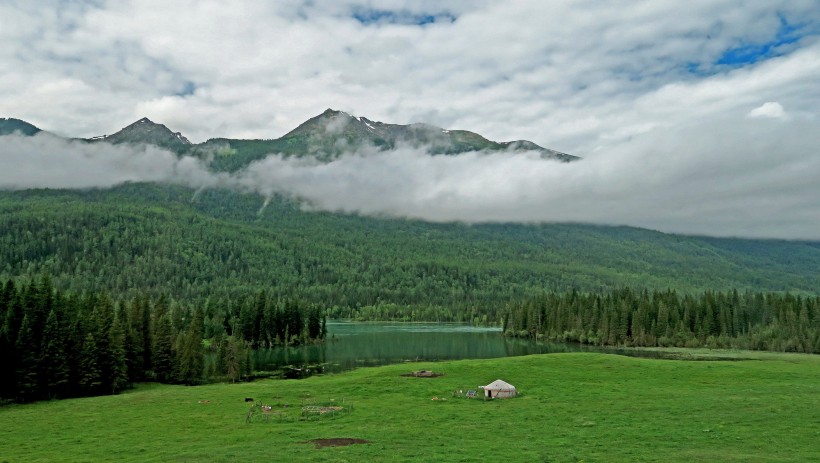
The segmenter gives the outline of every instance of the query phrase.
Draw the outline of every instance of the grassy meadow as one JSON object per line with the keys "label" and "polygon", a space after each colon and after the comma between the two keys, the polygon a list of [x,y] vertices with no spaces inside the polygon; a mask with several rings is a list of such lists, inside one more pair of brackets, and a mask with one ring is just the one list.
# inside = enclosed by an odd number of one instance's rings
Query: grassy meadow
{"label": "grassy meadow", "polygon": [[[119,395],[0,407],[0,462],[65,461],[201,462],[253,461],[419,461],[602,462],[625,461],[740,462],[820,461],[820,356],[780,354],[735,361],[649,360],[612,355],[580,353],[386,366],[300,380],[265,380],[249,383],[191,387],[145,384]],[[451,396],[454,390],[472,389],[500,378],[514,384],[523,395],[514,399],[485,401]],[[353,412],[335,417],[300,421],[298,411],[304,402],[331,402],[353,404]],[[287,419],[254,420],[246,425],[247,396],[270,404]],[[358,438],[371,443],[319,448],[306,441],[319,438]],[[400,374],[423,368],[445,373],[441,378],[412,378]]]}

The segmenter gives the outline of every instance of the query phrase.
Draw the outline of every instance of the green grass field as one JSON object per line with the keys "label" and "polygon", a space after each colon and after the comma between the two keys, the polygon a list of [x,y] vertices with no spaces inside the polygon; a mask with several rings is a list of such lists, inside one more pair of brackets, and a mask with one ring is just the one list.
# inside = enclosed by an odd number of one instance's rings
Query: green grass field
{"label": "green grass field", "polygon": [[[222,384],[197,387],[142,385],[121,395],[0,407],[0,461],[132,461],[136,462],[263,461],[423,461],[598,462],[631,461],[734,462],[820,461],[820,356],[776,355],[745,361],[694,361],[638,359],[604,354],[553,354],[539,356],[386,366],[300,380],[268,380],[234,385]],[[471,389],[499,378],[514,384],[523,395],[514,399],[488,401],[451,397],[455,389]],[[299,407],[305,400],[353,403],[353,412],[336,417],[304,421],[297,418]],[[296,408],[273,407],[293,419],[245,422],[247,396],[275,405],[287,402]],[[371,443],[319,448],[305,441],[318,438],[360,438]],[[401,377],[402,373],[421,368],[442,372],[444,376],[436,378]]]}

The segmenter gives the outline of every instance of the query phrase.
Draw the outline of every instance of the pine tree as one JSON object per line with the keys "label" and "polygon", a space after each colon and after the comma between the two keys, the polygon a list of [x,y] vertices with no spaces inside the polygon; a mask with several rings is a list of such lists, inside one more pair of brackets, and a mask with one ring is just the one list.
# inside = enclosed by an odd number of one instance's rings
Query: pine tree
{"label": "pine tree", "polygon": [[96,348],[97,358],[97,365],[99,369],[103,390],[111,390],[113,387],[114,377],[114,360],[111,345],[111,331],[115,318],[113,304],[107,295],[102,295],[98,300],[94,307],[93,316],[94,321],[93,336],[97,344]]}
{"label": "pine tree", "polygon": [[142,349],[137,351],[142,353],[143,363],[140,378],[145,378],[148,372],[153,369],[152,363],[153,355],[152,351],[153,341],[152,313],[151,306],[145,298],[138,298],[140,306],[138,317],[133,318],[134,322],[139,324],[136,331],[141,334],[137,339],[141,341]]}
{"label": "pine tree", "polygon": [[121,303],[117,303],[116,322],[122,330],[123,336],[123,341],[122,341],[125,359],[125,365],[128,376],[128,383],[142,379],[142,358],[138,349],[141,349],[135,338],[134,328],[129,319],[127,307]]}
{"label": "pine tree", "polygon": [[97,343],[92,333],[88,333],[83,343],[79,361],[80,373],[79,372],[78,384],[80,391],[83,395],[96,395],[101,393],[103,384],[101,372],[98,363],[98,358]]}
{"label": "pine tree", "polygon": [[245,344],[240,346],[240,353],[242,361],[241,366],[241,375],[246,377],[250,376],[253,372],[253,349],[249,348],[249,346]]}
{"label": "pine tree", "polygon": [[286,335],[286,344],[290,343],[292,339],[298,339],[303,330],[303,320],[299,302],[294,300],[290,300],[286,302],[284,316],[287,334]]}
{"label": "pine tree", "polygon": [[167,313],[157,320],[153,337],[152,355],[152,363],[156,380],[160,382],[171,382],[175,377],[175,358],[173,348],[175,338],[171,324],[170,318]]}
{"label": "pine tree", "polygon": [[125,329],[117,317],[111,327],[109,339],[111,367],[111,371],[110,384],[112,393],[116,393],[128,387],[129,381],[128,364]]}
{"label": "pine tree", "polygon": [[53,308],[48,315],[43,335],[42,359],[44,382],[48,397],[64,397],[68,395],[70,376],[70,366],[68,361],[65,338],[65,332],[56,312]]}
{"label": "pine tree", "polygon": [[204,321],[202,311],[198,308],[194,310],[193,317],[187,331],[181,338],[181,344],[179,354],[178,381],[185,384],[196,384],[200,382],[203,375],[204,365],[202,341]]}
{"label": "pine tree", "polygon": [[39,282],[34,282],[28,286],[26,293],[24,307],[26,314],[29,316],[35,342],[39,346],[42,339],[42,334],[48,314],[52,310],[53,294],[53,288],[50,276],[42,276]]}
{"label": "pine tree", "polygon": [[243,375],[249,373],[250,369],[248,362],[248,354],[241,339],[232,336],[225,339],[219,351],[219,358],[218,370],[233,382],[240,380]]}
{"label": "pine tree", "polygon": [[33,328],[32,317],[26,314],[23,319],[15,347],[18,358],[16,368],[17,392],[19,397],[24,401],[33,400],[39,396],[39,380],[38,376],[39,366],[38,362],[39,358],[39,347],[36,342]]}
{"label": "pine tree", "polygon": [[13,280],[8,280],[5,284],[0,287],[0,329],[5,321],[8,309],[9,309],[12,299],[16,296],[16,292],[14,288]]}
{"label": "pine tree", "polygon": [[260,327],[260,345],[264,347],[273,347],[276,343],[276,325],[277,321],[275,304],[265,302],[264,313]]}
{"label": "pine tree", "polygon": [[23,316],[18,294],[14,284],[12,280],[8,280],[3,288],[2,295],[5,307],[4,314],[0,321],[0,397],[11,398],[17,394],[16,379],[16,360],[17,356],[15,346],[19,329]]}
{"label": "pine tree", "polygon": [[263,325],[263,320],[267,311],[267,296],[264,290],[261,290],[257,295],[254,303],[253,318],[253,335],[252,344],[254,348],[258,348],[264,341],[262,333]]}
{"label": "pine tree", "polygon": [[255,306],[247,303],[242,305],[240,313],[239,327],[240,335],[246,341],[253,343],[257,341],[256,322],[256,315]]}
{"label": "pine tree", "polygon": [[321,336],[322,325],[319,307],[313,306],[308,309],[308,338],[312,340],[319,339]]}

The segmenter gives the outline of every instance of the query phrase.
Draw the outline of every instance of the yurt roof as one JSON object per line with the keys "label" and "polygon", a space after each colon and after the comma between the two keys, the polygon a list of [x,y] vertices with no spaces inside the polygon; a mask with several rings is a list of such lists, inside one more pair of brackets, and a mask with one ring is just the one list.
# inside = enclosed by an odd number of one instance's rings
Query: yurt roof
{"label": "yurt roof", "polygon": [[514,386],[500,379],[498,379],[487,385],[483,389],[499,390],[497,389],[508,390],[515,390]]}

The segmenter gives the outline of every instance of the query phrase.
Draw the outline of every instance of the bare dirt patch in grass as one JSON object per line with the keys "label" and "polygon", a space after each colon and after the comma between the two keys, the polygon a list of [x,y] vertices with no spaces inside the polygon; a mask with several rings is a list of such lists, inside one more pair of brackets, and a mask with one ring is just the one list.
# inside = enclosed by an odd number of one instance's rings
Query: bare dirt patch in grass
{"label": "bare dirt patch in grass", "polygon": [[420,377],[424,378],[437,377],[443,376],[443,373],[435,372],[427,370],[422,370],[418,371],[415,371],[411,373],[405,373],[400,376],[407,377]]}
{"label": "bare dirt patch in grass", "polygon": [[326,438],[322,439],[315,439],[304,442],[307,443],[311,443],[315,444],[316,448],[330,447],[343,446],[347,446],[355,444],[361,444],[370,443],[370,441],[364,439],[352,438]]}

